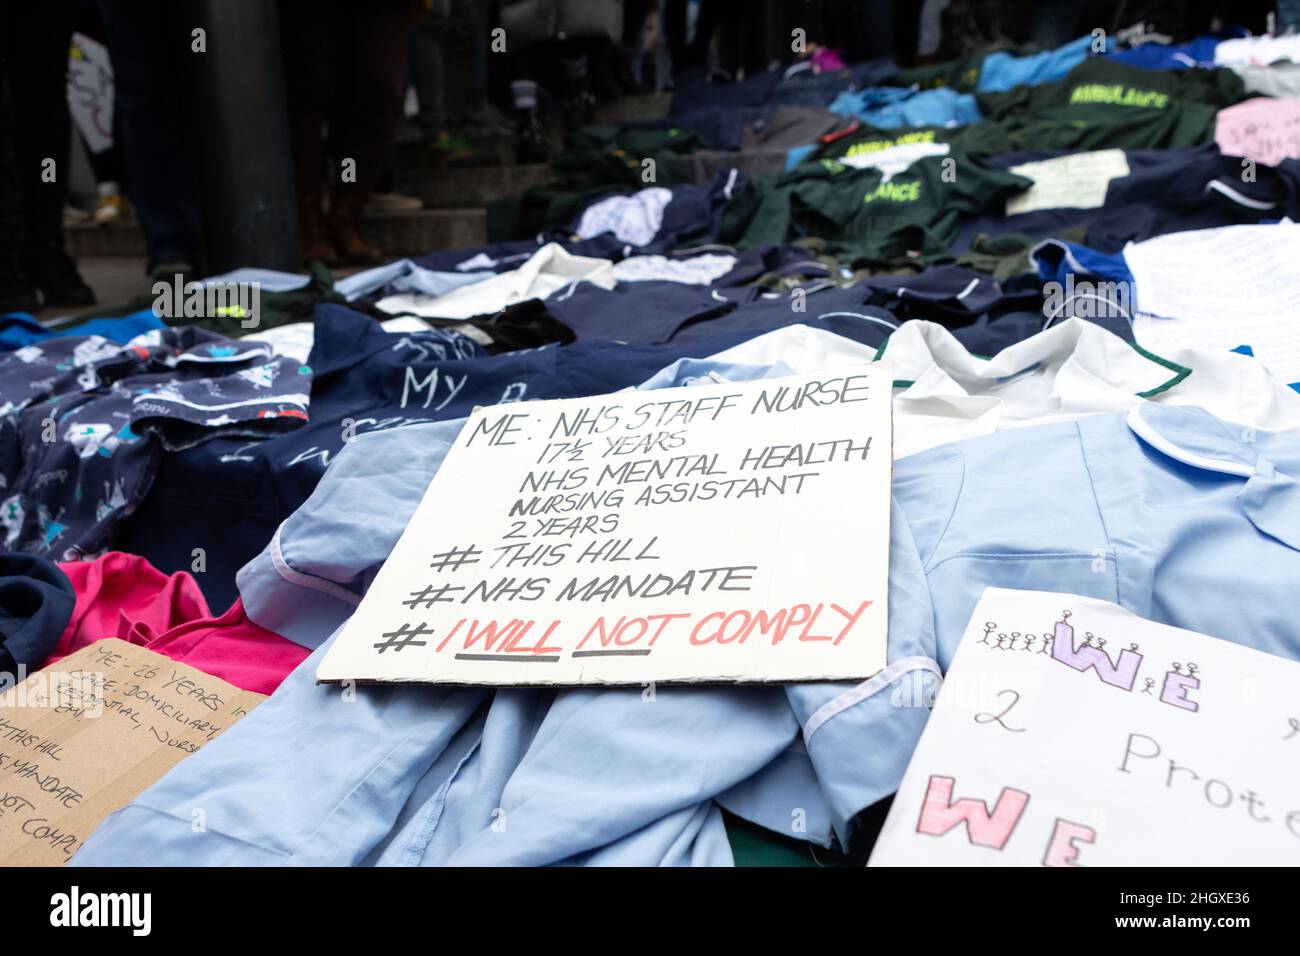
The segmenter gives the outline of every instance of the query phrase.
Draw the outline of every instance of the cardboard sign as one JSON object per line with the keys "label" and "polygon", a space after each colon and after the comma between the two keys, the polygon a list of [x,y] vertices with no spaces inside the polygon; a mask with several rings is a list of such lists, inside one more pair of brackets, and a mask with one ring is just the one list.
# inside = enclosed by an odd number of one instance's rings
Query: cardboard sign
{"label": "cardboard sign", "polygon": [[871,865],[1060,866],[1294,865],[1300,862],[1300,664],[1219,639],[1148,621],[1112,604],[1074,595],[989,588],[975,609],[871,858]]}
{"label": "cardboard sign", "polygon": [[104,818],[129,802],[185,757],[224,731],[265,698],[118,638],[99,641],[38,672],[0,696],[0,866],[65,864]]}
{"label": "cardboard sign", "polygon": [[890,372],[881,364],[757,381],[623,392],[592,398],[499,405],[476,411],[468,420],[394,550],[356,611],[318,667],[317,680],[403,681],[494,685],[633,684],[654,681],[780,681],[869,677],[885,665],[891,451]]}

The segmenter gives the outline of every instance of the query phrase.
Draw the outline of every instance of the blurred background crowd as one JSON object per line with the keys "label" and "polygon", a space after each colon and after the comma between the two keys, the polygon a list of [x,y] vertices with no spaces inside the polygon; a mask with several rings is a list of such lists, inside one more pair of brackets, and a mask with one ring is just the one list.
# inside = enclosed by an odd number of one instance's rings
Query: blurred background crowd
{"label": "blurred background crowd", "polygon": [[1093,30],[1139,29],[1153,37],[1191,37],[1230,21],[1256,33],[1296,27],[1300,2],[1074,2],[1070,0],[374,0],[226,0],[43,0],[0,7],[0,312],[87,307],[96,297],[65,248],[65,230],[138,222],[148,277],[198,277],[240,264],[291,268],[316,259],[331,267],[381,262],[387,252],[367,241],[359,227],[366,212],[419,210],[422,201],[393,188],[394,162],[426,168],[543,162],[596,117],[599,105],[639,94],[665,94],[686,79],[732,83],[770,69],[830,71],[880,58],[904,67],[949,61],[995,49],[1048,48]]}

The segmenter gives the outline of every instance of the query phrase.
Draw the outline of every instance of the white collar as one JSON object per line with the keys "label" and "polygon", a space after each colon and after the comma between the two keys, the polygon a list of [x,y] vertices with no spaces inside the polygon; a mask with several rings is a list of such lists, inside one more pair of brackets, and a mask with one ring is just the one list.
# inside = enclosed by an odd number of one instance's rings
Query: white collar
{"label": "white collar", "polygon": [[1038,372],[1052,377],[1049,392],[1054,404],[1066,408],[1080,404],[1099,411],[1098,404],[1120,408],[1131,406],[1134,397],[1148,398],[1174,387],[1190,374],[1191,370],[1153,354],[1084,319],[1070,318],[1007,348],[990,358],[972,354],[944,327],[936,323],[915,320],[903,324],[880,348],[876,358],[888,357],[894,369],[898,397],[916,399],[937,396],[1003,397],[1014,394],[1009,388],[1018,378]]}

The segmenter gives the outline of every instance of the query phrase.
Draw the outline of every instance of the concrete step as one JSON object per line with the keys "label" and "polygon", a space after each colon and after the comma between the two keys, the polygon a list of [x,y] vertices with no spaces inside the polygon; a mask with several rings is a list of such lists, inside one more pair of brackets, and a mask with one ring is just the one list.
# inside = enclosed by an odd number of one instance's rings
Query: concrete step
{"label": "concrete step", "polygon": [[546,164],[451,167],[436,170],[406,169],[398,170],[394,175],[394,188],[399,192],[419,198],[430,208],[481,206],[496,198],[519,195],[529,188],[557,181],[560,175]]}
{"label": "concrete step", "polygon": [[487,240],[486,213],[482,207],[425,209],[417,211],[367,214],[362,223],[362,232],[366,240],[390,256],[411,256],[429,252],[472,247],[484,244]]}
{"label": "concrete step", "polygon": [[[362,223],[362,233],[366,240],[391,257],[416,255],[428,252],[476,246],[486,242],[486,214],[482,207],[461,207],[367,214]],[[86,225],[65,228],[67,250],[74,258],[93,257],[142,257],[145,253],[144,237],[138,223],[119,223],[104,226]]]}
{"label": "concrete step", "polygon": [[[666,116],[671,102],[671,93],[649,93],[596,102],[591,122],[595,125],[609,125],[624,122],[661,119]],[[476,167],[497,167],[513,165],[515,161],[516,138],[512,131],[493,133],[483,130],[476,133],[460,134],[468,137],[473,153],[472,164]],[[409,122],[404,126],[390,163],[399,174],[427,170],[438,158],[420,144],[418,131]],[[563,100],[545,96],[539,108],[539,116],[544,136],[551,151],[562,151],[566,132]],[[511,124],[515,123],[515,117],[507,111],[505,120]]]}
{"label": "concrete step", "polygon": [[87,224],[65,227],[65,245],[68,252],[73,258],[108,257],[130,256],[140,258],[146,255],[144,236],[137,223],[119,222],[105,225]]}
{"label": "concrete step", "polygon": [[[473,154],[472,162],[475,166],[494,167],[515,162],[516,143],[513,134],[505,133],[498,135],[486,132],[468,137]],[[439,154],[430,151],[415,136],[400,141],[391,152],[390,162],[392,168],[398,172],[427,169],[440,160]]]}
{"label": "concrete step", "polygon": [[594,115],[595,124],[611,124],[623,121],[632,121],[661,119],[667,116],[672,97],[671,92],[638,94],[597,103]]}

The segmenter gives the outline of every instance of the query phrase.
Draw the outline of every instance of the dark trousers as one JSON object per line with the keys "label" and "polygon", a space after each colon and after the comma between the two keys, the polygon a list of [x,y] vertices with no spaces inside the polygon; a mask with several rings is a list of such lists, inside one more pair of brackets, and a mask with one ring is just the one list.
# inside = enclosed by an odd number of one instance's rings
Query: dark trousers
{"label": "dark trousers", "polygon": [[130,178],[130,195],[146,239],[150,269],[162,263],[183,261],[202,268],[202,230],[198,185],[182,97],[183,79],[180,56],[190,55],[190,35],[176,19],[176,4],[167,0],[101,0],[100,7],[114,73],[116,110],[121,116],[125,159]]}
{"label": "dark trousers", "polygon": [[[334,161],[327,180],[335,185],[335,196],[346,197],[350,206],[363,203],[381,172],[400,120],[410,19],[409,6],[404,0],[371,0],[365,4],[337,0],[282,0],[280,21],[297,192],[300,203],[318,208],[326,180],[323,128],[328,124]],[[342,160],[355,160],[355,183],[341,181]]]}
{"label": "dark trousers", "polygon": [[62,247],[62,216],[69,174],[70,120],[66,96],[68,52],[77,8],[73,0],[42,0],[38,3],[0,3],[0,234],[11,255],[15,245],[21,242],[30,254],[48,245]]}
{"label": "dark trousers", "polygon": [[709,49],[715,29],[731,14],[740,12],[733,0],[703,0],[699,7],[693,40],[687,43],[687,0],[667,0],[663,28],[666,34],[674,71],[694,68],[703,69],[707,67]]}
{"label": "dark trousers", "polygon": [[459,125],[464,118],[482,107],[486,99],[486,63],[488,40],[484,30],[483,3],[479,0],[451,0],[445,4],[434,4],[434,10],[420,19],[411,36],[411,71],[419,103],[418,124],[423,138],[431,139],[441,130]]}

